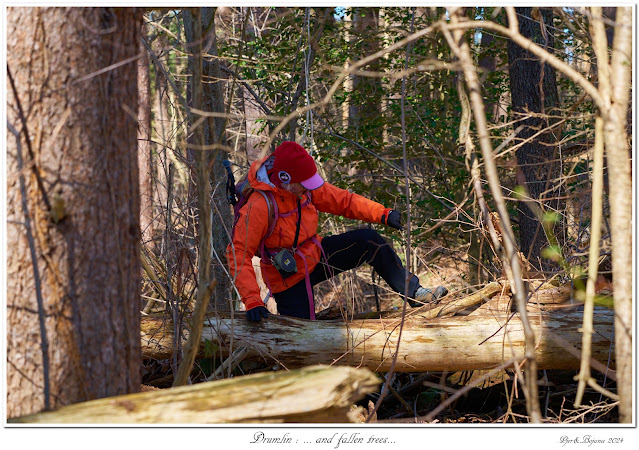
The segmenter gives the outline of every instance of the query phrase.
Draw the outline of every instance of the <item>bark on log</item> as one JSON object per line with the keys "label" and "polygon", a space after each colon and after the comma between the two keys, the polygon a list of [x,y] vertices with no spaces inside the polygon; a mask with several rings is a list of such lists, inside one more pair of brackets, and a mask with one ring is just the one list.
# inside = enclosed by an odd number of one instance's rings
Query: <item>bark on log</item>
{"label": "bark on log", "polygon": [[353,403],[367,394],[376,390],[380,380],[368,370],[345,367],[326,367],[314,366],[291,372],[269,372],[174,388],[106,398],[63,407],[58,410],[10,419],[8,423],[126,423],[130,424],[151,423],[179,424],[184,423],[287,423],[295,422],[318,423],[355,422],[360,408],[352,408]]}
{"label": "bark on log", "polygon": [[[368,368],[374,371],[388,371],[392,361],[401,319],[377,319],[345,321],[311,321],[279,316],[271,316],[256,324],[241,319],[233,321],[227,317],[211,317],[205,323],[202,339],[220,342],[222,349],[229,344],[232,332],[234,345],[247,347],[250,357],[260,356],[270,361],[275,361],[290,369],[314,364],[345,365]],[[518,314],[496,311],[489,315],[439,318],[430,320],[410,319],[405,322],[395,372],[454,371],[492,368],[516,356],[524,358],[524,333]],[[537,341],[536,358],[540,369],[579,369],[579,360],[561,345],[569,344],[579,350],[581,343],[582,312],[577,310],[531,313],[530,317]],[[173,343],[172,326],[157,319],[147,317],[142,320],[142,344],[144,357],[163,359],[170,357]],[[603,308],[597,308],[593,341],[593,357],[600,361],[608,361],[613,323],[613,311]]]}

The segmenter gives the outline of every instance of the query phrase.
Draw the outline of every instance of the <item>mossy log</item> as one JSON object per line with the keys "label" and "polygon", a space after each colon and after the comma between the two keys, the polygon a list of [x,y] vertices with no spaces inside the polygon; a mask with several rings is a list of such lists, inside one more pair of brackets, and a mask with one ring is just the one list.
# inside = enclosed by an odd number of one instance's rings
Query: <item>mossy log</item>
{"label": "mossy log", "polygon": [[[248,323],[242,314],[233,319],[224,316],[210,317],[205,321],[202,339],[217,342],[226,352],[233,336],[233,347],[244,346],[249,352],[248,358],[261,357],[290,369],[314,364],[343,365],[368,368],[374,371],[389,371],[393,359],[399,334],[401,318],[377,319],[312,321],[272,315],[258,323]],[[395,372],[453,371],[483,369],[495,367],[514,357],[524,358],[524,339],[523,326],[517,313],[493,311],[488,314],[427,319],[409,318],[404,322]],[[582,310],[572,309],[528,314],[537,340],[536,356],[539,369],[579,369],[579,359],[574,355],[581,345]],[[142,320],[142,348],[144,357],[162,359],[169,358],[173,350],[172,325],[162,320],[147,317]],[[610,340],[613,327],[613,311],[596,307],[592,351],[593,358],[607,362],[611,349]]]}
{"label": "mossy log", "polygon": [[173,388],[100,399],[67,406],[54,411],[9,419],[9,423],[123,424],[138,424],[161,423],[167,424],[222,423],[320,423],[355,422],[360,411],[352,406],[355,401],[378,389],[379,379],[368,370],[345,367],[314,366],[290,372],[284,371],[263,373]]}

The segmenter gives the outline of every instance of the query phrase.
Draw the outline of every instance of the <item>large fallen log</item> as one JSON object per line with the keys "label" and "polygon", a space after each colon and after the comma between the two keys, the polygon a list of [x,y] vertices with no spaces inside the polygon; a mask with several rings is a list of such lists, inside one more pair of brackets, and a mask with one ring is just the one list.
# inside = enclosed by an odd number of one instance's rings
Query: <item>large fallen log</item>
{"label": "large fallen log", "polygon": [[279,423],[290,422],[320,423],[353,422],[358,421],[359,409],[352,407],[353,403],[378,388],[379,379],[368,370],[345,367],[326,367],[314,366],[291,372],[270,372],[173,388],[100,399],[63,407],[58,410],[10,419],[8,423],[55,423],[90,424],[119,423],[134,424],[163,423],[168,424],[191,423]]}
{"label": "large fallen log", "polygon": [[[374,371],[389,371],[396,348],[401,319],[381,319],[313,321],[277,316],[272,316],[258,323],[249,323],[241,315],[232,321],[229,317],[219,316],[206,319],[202,339],[217,342],[227,350],[232,337],[234,347],[245,346],[251,358],[258,356],[278,363],[289,369],[315,364],[334,364],[368,368]],[[514,357],[524,358],[524,337],[522,324],[517,313],[495,311],[490,314],[471,316],[459,316],[429,319],[412,318],[405,321],[395,370],[405,372],[475,370],[495,367]],[[528,314],[537,340],[536,356],[539,369],[579,369],[578,350],[581,346],[582,313],[579,309]],[[142,322],[142,347],[144,357],[163,359],[170,357],[173,347],[172,325],[159,319],[145,317]],[[613,311],[603,308],[596,308],[592,352],[594,360],[605,361],[615,353],[610,341],[613,325]]]}

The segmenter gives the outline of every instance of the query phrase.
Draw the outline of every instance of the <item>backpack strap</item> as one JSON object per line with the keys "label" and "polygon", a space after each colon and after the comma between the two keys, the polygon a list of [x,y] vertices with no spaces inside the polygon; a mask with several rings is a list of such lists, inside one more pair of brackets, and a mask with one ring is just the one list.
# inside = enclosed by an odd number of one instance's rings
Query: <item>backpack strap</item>
{"label": "backpack strap", "polygon": [[268,209],[268,227],[267,232],[263,239],[265,239],[271,235],[274,229],[276,223],[279,218],[279,212],[277,204],[272,192],[268,191],[264,191],[255,189],[255,191],[261,194],[264,198],[266,202]]}
{"label": "backpack strap", "polygon": [[[273,193],[269,191],[259,191],[264,197],[269,208],[269,229],[264,238],[260,241],[259,250],[262,260],[270,263],[270,254],[264,243],[266,239],[272,232],[276,222],[279,217],[285,217],[295,212],[298,212],[298,218],[293,253],[299,255],[303,262],[305,275],[304,277],[309,305],[310,320],[315,320],[315,306],[312,285],[306,257],[300,250],[297,245],[301,222],[301,216],[302,208],[313,202],[309,190],[307,200],[303,203],[297,200],[297,208],[289,212],[280,214]],[[268,292],[265,301],[271,296],[273,296],[268,276],[264,276],[264,280],[267,286]],[[323,249],[316,237],[308,239],[315,243],[321,250],[326,262],[327,259]],[[329,266],[329,271],[332,271]]]}

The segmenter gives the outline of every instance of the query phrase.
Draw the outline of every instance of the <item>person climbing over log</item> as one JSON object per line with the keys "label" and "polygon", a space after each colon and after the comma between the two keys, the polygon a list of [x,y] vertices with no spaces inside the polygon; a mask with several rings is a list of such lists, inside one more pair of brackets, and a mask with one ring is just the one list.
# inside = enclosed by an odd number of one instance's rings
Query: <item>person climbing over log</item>
{"label": "person climbing over log", "polygon": [[407,291],[409,304],[413,307],[435,302],[449,292],[442,285],[432,290],[421,286],[418,277],[407,272],[394,250],[379,233],[371,229],[359,229],[322,238],[317,232],[319,211],[372,223],[380,223],[399,230],[403,229],[399,211],[387,208],[378,203],[325,182],[318,173],[314,160],[303,147],[296,143],[287,141],[278,146],[273,154],[251,164],[246,184],[238,183],[239,196],[228,164],[230,200],[236,207],[236,215],[232,238],[226,253],[231,275],[245,307],[248,321],[258,322],[269,315],[261,296],[252,262],[253,255],[261,257],[261,271],[269,292],[274,298],[280,315],[315,320],[313,286],[338,274],[366,263],[370,264],[395,292],[404,295]]}

